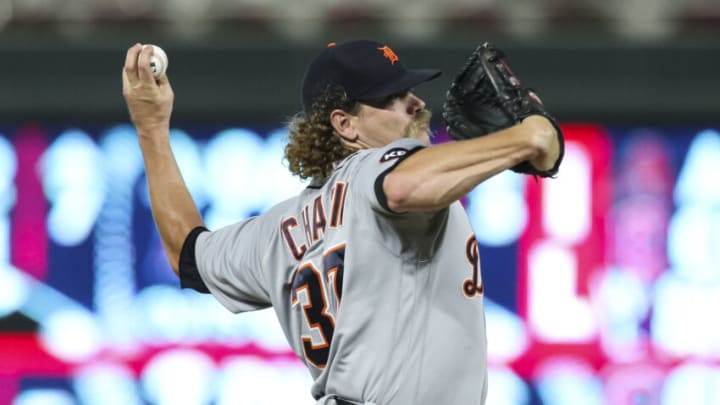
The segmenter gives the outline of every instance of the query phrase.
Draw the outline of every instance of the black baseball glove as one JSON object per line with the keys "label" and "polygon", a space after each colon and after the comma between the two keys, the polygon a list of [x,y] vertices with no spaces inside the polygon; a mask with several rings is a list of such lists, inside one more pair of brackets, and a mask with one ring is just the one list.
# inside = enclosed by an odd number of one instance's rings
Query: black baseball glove
{"label": "black baseball glove", "polygon": [[495,132],[517,124],[530,115],[542,115],[549,119],[556,129],[560,146],[560,154],[553,168],[547,171],[535,169],[528,160],[513,167],[512,171],[544,177],[552,177],[557,173],[564,154],[564,140],[562,132],[555,118],[547,112],[536,94],[530,89],[524,87],[514,74],[504,59],[505,55],[491,44],[485,43],[475,50],[446,93],[446,100],[443,107],[443,115],[449,135],[456,140],[471,139]]}

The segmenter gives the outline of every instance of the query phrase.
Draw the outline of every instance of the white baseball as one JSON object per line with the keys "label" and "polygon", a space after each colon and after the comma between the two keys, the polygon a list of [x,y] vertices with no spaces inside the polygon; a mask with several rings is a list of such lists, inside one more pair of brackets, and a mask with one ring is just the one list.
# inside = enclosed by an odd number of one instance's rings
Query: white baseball
{"label": "white baseball", "polygon": [[152,46],[153,52],[150,65],[155,79],[159,79],[164,76],[167,70],[168,64],[168,57],[163,49],[155,45],[143,45],[143,49],[148,46]]}

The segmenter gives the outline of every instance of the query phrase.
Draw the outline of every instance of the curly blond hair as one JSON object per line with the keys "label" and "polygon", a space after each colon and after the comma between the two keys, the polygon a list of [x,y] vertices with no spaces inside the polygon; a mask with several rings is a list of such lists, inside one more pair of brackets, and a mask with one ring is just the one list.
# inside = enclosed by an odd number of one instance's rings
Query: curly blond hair
{"label": "curly blond hair", "polygon": [[344,144],[334,130],[330,122],[330,113],[337,108],[352,113],[356,113],[359,105],[356,101],[349,99],[343,90],[337,86],[327,87],[323,94],[315,100],[308,112],[300,113],[291,118],[288,124],[289,128],[289,140],[285,150],[285,155],[290,171],[302,179],[325,179],[333,170],[334,164],[356,151]]}

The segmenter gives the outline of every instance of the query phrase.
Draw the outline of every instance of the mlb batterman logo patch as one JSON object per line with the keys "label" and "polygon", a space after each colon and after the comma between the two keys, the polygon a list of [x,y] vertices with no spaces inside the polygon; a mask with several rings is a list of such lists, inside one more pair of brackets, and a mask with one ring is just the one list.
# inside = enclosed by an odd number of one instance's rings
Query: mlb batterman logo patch
{"label": "mlb batterman logo patch", "polygon": [[383,156],[380,161],[382,164],[382,162],[386,162],[390,160],[399,158],[405,156],[408,152],[408,150],[403,148],[394,148],[389,150],[383,155]]}

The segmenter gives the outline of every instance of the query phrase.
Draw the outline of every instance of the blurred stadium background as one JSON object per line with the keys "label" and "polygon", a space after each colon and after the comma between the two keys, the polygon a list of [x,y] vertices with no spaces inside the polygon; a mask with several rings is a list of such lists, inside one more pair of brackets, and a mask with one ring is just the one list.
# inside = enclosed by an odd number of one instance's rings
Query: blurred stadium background
{"label": "blurred stadium background", "polygon": [[189,186],[211,228],[259,213],[303,187],[282,166],[283,122],[300,107],[299,84],[307,61],[328,42],[365,37],[388,42],[408,66],[443,68],[445,76],[418,90],[436,113],[437,142],[447,139],[438,118],[444,90],[474,46],[490,40],[506,51],[517,74],[538,91],[563,123],[568,137],[567,155],[559,180],[536,182],[507,172],[475,189],[465,201],[480,243],[486,292],[490,369],[489,405],[651,405],[720,404],[720,247],[720,95],[720,3],[715,0],[449,0],[342,1],[232,0],[0,0],[0,405],[140,405],[312,404],[307,373],[289,350],[270,310],[234,317],[207,296],[181,290],[168,267],[152,222],[140,155],[121,95],[120,72],[126,48],[136,42],[160,44],[168,53],[175,96],[173,144]]}

